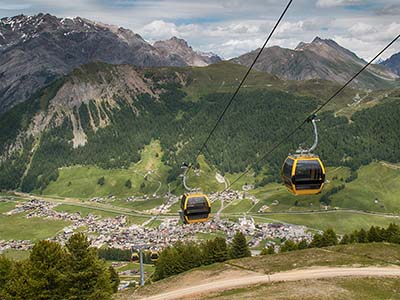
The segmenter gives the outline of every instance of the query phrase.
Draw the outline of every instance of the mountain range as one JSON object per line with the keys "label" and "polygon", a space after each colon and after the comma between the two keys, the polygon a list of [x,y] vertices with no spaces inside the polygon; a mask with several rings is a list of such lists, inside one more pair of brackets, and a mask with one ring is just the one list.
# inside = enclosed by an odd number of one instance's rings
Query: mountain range
{"label": "mountain range", "polygon": [[[287,49],[276,46],[265,49],[254,66],[257,70],[274,74],[284,79],[295,80],[323,79],[334,81],[340,83],[344,83],[363,67],[367,62],[360,58],[354,53],[342,47],[332,40],[317,37],[310,43],[301,42],[295,49]],[[394,82],[398,78],[398,74],[384,67],[385,63],[382,65],[372,65],[353,82],[353,86],[364,88],[375,88],[387,86]],[[240,56],[231,60],[235,63],[250,66],[259,51],[259,49]],[[390,63],[385,64],[390,66]]]}
{"label": "mountain range", "polygon": [[[128,64],[140,67],[182,66],[205,66],[222,61],[217,54],[197,52],[182,39],[175,37],[165,41],[157,41],[152,45],[131,30],[116,26],[103,24],[78,17],[74,18],[58,18],[49,14],[40,14],[32,16],[19,15],[14,17],[1,18],[0,23],[0,114],[16,104],[26,100],[42,87],[47,85],[59,77],[67,74],[77,67],[87,63],[98,61],[114,64]],[[294,49],[287,49],[276,46],[265,48],[254,69],[276,75],[282,79],[297,80],[323,79],[343,83],[367,63],[350,51],[342,47],[332,40],[317,38],[310,43],[301,43]],[[353,87],[371,89],[390,87],[397,84],[400,71],[399,61],[400,53],[378,65],[372,65],[352,83]],[[259,50],[255,50],[232,59],[231,62],[249,66]]]}
{"label": "mountain range", "polygon": [[0,20],[0,113],[10,107],[29,98],[39,88],[45,86],[60,76],[67,74],[75,67],[94,61],[100,61],[115,64],[129,64],[142,67],[155,66],[182,66],[199,65],[203,66],[221,60],[218,56],[211,54],[201,54],[194,51],[185,41],[175,38],[165,42],[159,41],[153,46],[144,40],[141,36],[121,27],[106,25],[78,17],[74,18],[58,18],[49,14],[40,14],[33,16],[18,15],[10,18],[4,18]]}

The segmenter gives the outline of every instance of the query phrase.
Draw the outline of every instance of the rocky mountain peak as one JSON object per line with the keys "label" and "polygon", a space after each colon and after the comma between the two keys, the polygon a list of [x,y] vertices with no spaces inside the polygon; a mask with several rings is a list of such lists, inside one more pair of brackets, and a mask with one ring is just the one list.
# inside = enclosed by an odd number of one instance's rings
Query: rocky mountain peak
{"label": "rocky mountain peak", "polygon": [[168,40],[162,41],[156,41],[153,45],[154,47],[166,55],[173,56],[177,56],[182,58],[187,65],[192,66],[204,66],[221,61],[221,58],[211,53],[203,53],[194,51],[192,47],[188,45],[187,41],[183,39],[174,36]]}

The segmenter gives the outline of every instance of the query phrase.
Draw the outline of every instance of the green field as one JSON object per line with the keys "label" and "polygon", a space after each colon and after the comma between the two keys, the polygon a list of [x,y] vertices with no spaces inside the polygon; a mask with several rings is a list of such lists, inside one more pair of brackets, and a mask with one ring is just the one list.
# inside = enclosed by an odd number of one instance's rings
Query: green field
{"label": "green field", "polygon": [[400,224],[400,218],[396,217],[394,218],[360,213],[337,211],[333,211],[329,212],[292,214],[272,214],[258,215],[254,218],[256,222],[261,222],[261,223],[270,221],[290,223],[291,224],[303,225],[313,229],[324,230],[328,228],[332,228],[339,233],[349,233],[355,230],[362,228],[366,229],[373,225],[376,226],[387,227],[389,224],[394,222]]}
{"label": "green field", "polygon": [[[332,205],[344,208],[349,208],[363,210],[385,212],[400,214],[400,166],[396,165],[392,166],[390,165],[386,166],[381,163],[373,163],[369,165],[361,167],[358,173],[358,178],[352,182],[346,184],[346,188],[332,197]],[[373,203],[376,199],[379,203]]]}
{"label": "green field", "polygon": [[24,214],[20,214],[9,216],[4,215],[0,214],[0,240],[27,240],[36,241],[47,238],[55,236],[61,229],[69,225],[70,223],[66,221],[54,220],[48,220],[40,218],[33,218],[27,219]]}
{"label": "green field", "polygon": [[223,213],[244,213],[250,210],[253,206],[252,201],[248,199],[235,199],[237,200],[233,200],[228,207],[225,203],[225,208],[223,209]]}
{"label": "green field", "polygon": [[[84,199],[95,197],[105,197],[111,194],[120,198],[135,195],[152,194],[156,192],[159,194],[169,191],[165,179],[167,176],[168,168],[161,161],[162,153],[159,141],[153,141],[150,145],[146,146],[141,153],[141,160],[127,169],[103,169],[93,166],[77,166],[59,169],[59,176],[56,182],[51,182],[44,191],[43,194],[52,196],[73,197]],[[101,185],[97,184],[98,178],[105,177],[105,184]],[[127,180],[131,180],[132,184],[132,188],[128,189],[125,185]]]}
{"label": "green field", "polygon": [[202,192],[221,191],[225,188],[225,184],[220,183],[216,180],[216,176],[217,170],[208,165],[203,155],[200,155],[197,161],[200,165],[200,172],[198,173],[194,172],[192,168],[188,173],[187,178],[187,185],[191,188],[201,188]]}
{"label": "green field", "polygon": [[15,202],[7,201],[3,202],[0,202],[0,214],[7,212],[13,209],[14,209],[14,208],[16,204]]}

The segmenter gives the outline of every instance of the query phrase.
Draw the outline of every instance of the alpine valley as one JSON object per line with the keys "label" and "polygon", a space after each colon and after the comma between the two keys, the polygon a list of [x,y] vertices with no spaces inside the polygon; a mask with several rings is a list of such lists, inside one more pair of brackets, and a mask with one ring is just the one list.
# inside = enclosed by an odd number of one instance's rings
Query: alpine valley
{"label": "alpine valley", "polygon": [[[93,199],[104,201],[102,209],[122,213],[145,211],[140,220],[144,222],[172,195],[179,195],[184,191],[181,183],[182,163],[191,163],[198,167],[188,173],[188,184],[209,193],[223,191],[230,182],[236,182],[230,187],[243,195],[226,206],[219,199],[212,210],[233,220],[245,212],[256,219],[264,212],[274,214],[271,218],[276,221],[304,225],[316,229],[332,227],[343,233],[356,229],[365,224],[387,225],[391,220],[386,214],[400,214],[400,159],[400,90],[398,54],[378,65],[371,66],[319,113],[320,142],[317,150],[327,167],[328,180],[323,194],[299,198],[289,195],[280,182],[280,169],[285,157],[301,143],[312,144],[312,126],[307,124],[288,141],[282,144],[264,160],[258,160],[308,115],[331,96],[367,62],[334,41],[317,37],[310,43],[302,42],[294,49],[286,49],[275,46],[265,49],[232,105],[196,162],[194,158],[255,56],[258,49],[225,62],[219,56],[195,51],[183,40],[176,37],[151,44],[130,30],[81,18],[63,19],[47,14],[33,16],[21,15],[0,20],[0,190],[25,197],[29,194],[53,199],[69,199],[76,204]],[[179,205],[173,204],[166,213],[178,215]],[[149,201],[130,202],[131,197],[143,197]],[[245,170],[251,170],[237,182],[238,175]],[[336,218],[348,220],[338,225]]]}

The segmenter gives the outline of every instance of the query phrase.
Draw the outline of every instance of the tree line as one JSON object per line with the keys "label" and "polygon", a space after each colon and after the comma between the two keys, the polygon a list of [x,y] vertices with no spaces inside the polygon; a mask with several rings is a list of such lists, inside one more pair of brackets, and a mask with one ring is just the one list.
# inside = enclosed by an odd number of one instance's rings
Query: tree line
{"label": "tree line", "polygon": [[106,262],[98,258],[97,249],[90,247],[90,243],[83,234],[73,234],[64,247],[58,243],[44,240],[36,243],[32,250],[28,259],[21,261],[14,261],[7,259],[4,255],[0,256],[0,299],[9,300],[15,299],[24,300],[38,299],[59,300],[108,300],[112,299],[112,294],[118,290],[119,280],[118,273],[111,267],[107,267]]}
{"label": "tree line", "polygon": [[[330,228],[325,230],[322,234],[314,234],[312,241],[309,243],[305,240],[300,241],[297,243],[291,240],[286,240],[281,246],[279,252],[286,252],[311,248],[319,248],[333,246],[340,244],[344,245],[348,244],[359,243],[386,242],[400,244],[400,226],[394,223],[390,223],[387,228],[376,226],[372,226],[367,230],[364,229],[356,230],[349,234],[344,234],[340,239],[334,230]],[[272,245],[262,250],[261,255],[271,254],[275,254],[275,247]]]}
{"label": "tree line", "polygon": [[198,244],[194,242],[178,242],[171,246],[167,247],[161,252],[158,260],[156,263],[155,271],[152,277],[153,280],[160,280],[167,277],[178,274],[191,269],[204,265],[208,265],[219,262],[225,261],[229,259],[240,258],[251,256],[250,250],[247,244],[245,236],[241,232],[237,232],[234,236],[232,241],[229,245],[224,237],[217,237],[212,240],[208,240]]}

